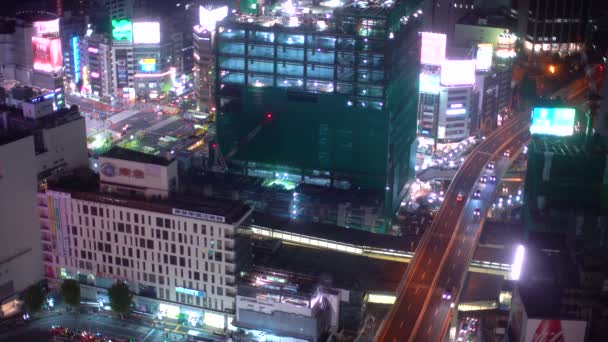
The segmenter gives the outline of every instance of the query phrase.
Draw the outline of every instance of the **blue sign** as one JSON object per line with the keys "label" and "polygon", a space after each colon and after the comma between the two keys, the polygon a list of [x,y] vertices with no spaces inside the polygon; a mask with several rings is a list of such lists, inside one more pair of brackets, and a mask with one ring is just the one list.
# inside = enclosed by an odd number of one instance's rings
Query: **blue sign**
{"label": "blue sign", "polygon": [[102,164],[100,169],[101,173],[107,177],[112,177],[116,176],[116,169],[113,164],[107,163],[103,163],[105,164]]}
{"label": "blue sign", "polygon": [[207,294],[203,291],[200,291],[192,289],[189,289],[181,287],[176,287],[175,289],[177,293],[181,293],[185,294],[190,295],[201,297],[205,297],[206,295]]}
{"label": "blue sign", "polygon": [[78,36],[73,36],[72,39],[73,58],[74,66],[74,83],[78,83],[80,79],[81,75],[80,74],[80,60],[79,49],[79,45]]}

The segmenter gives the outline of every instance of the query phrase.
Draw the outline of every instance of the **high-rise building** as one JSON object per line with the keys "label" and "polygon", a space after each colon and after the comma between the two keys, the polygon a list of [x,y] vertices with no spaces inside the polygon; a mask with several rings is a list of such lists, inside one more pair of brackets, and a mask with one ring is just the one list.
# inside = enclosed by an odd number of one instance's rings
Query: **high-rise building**
{"label": "high-rise building", "polygon": [[53,93],[48,93],[46,97],[38,95],[19,101],[20,93],[32,93],[32,89],[21,88],[10,91],[8,101],[12,107],[0,106],[0,195],[0,267],[0,317],[10,314],[19,307],[13,305],[19,293],[29,286],[43,279],[40,224],[35,218],[39,214],[44,216],[36,197],[38,187],[48,176],[75,168],[88,166],[84,122],[76,107],[53,112]]}
{"label": "high-rise building", "polygon": [[214,98],[213,94],[214,90],[215,79],[214,68],[215,64],[214,59],[213,44],[216,32],[215,30],[217,22],[225,18],[228,14],[228,6],[218,7],[205,7],[201,6],[199,9],[199,23],[193,27],[193,54],[194,64],[193,69],[195,85],[195,90],[197,98],[197,107],[201,110],[207,109],[213,111],[215,107]]}
{"label": "high-rise building", "polygon": [[86,60],[90,90],[90,95],[97,99],[108,100],[114,95],[112,77],[112,64],[111,55],[112,47],[109,39],[103,35],[99,34],[95,34],[86,38]]}
{"label": "high-rise building", "polygon": [[117,20],[130,19],[133,17],[134,7],[134,0],[105,0],[105,5],[108,11],[111,20]]}
{"label": "high-rise building", "polygon": [[27,132],[8,131],[5,126],[7,121],[2,120],[0,112],[0,194],[0,259],[0,317],[9,316],[19,309],[17,300],[18,294],[26,288],[42,279],[42,257],[40,245],[40,230],[39,225],[35,217],[37,213],[36,197],[37,187],[36,158],[34,146],[34,136]]}
{"label": "high-rise building", "polygon": [[593,21],[593,17],[601,13],[594,13],[595,4],[603,1],[585,0],[518,0],[512,2],[511,14],[517,21],[517,34],[524,42],[524,47],[527,52],[532,53],[548,52],[555,53],[559,52],[564,53],[580,52],[583,47],[587,24]]}
{"label": "high-rise building", "polygon": [[454,32],[455,26],[459,19],[474,11],[477,1],[473,0],[460,0],[456,1],[448,0],[428,0],[424,2],[424,30],[428,32],[442,33],[447,35],[448,39],[452,39]]}
{"label": "high-rise building", "polygon": [[416,96],[407,96],[417,93],[419,70],[419,48],[418,33],[421,21],[421,3],[403,2],[382,3],[370,1],[365,6],[345,5],[325,13],[297,15],[297,4],[285,3],[280,14],[262,17],[232,16],[217,24],[215,47],[217,134],[221,153],[233,170],[252,175],[334,187],[372,189],[382,192],[387,215],[392,215],[404,194],[403,187],[413,176],[416,142]]}
{"label": "high-rise building", "polygon": [[107,290],[117,280],[126,281],[135,295],[134,304],[138,310],[175,319],[181,314],[185,314],[192,325],[202,325],[222,329],[229,328],[234,316],[236,292],[235,277],[239,263],[251,256],[238,250],[243,246],[235,233],[238,227],[248,222],[252,208],[234,201],[188,198],[175,194],[178,185],[177,172],[177,161],[115,147],[99,159],[100,172],[98,177],[87,169],[50,182],[47,190],[39,194],[41,205],[47,209],[48,220],[41,214],[44,255],[45,275],[53,285],[62,279],[71,278],[79,280],[83,299],[108,302]]}

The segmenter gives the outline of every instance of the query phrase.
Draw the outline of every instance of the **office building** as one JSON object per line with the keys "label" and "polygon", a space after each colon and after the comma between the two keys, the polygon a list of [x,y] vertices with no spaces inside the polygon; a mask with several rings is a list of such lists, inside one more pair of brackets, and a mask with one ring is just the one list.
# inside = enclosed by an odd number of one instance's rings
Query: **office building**
{"label": "office building", "polygon": [[36,217],[41,214],[36,195],[39,185],[48,176],[79,167],[87,167],[87,156],[84,121],[76,107],[69,109],[64,108],[54,112],[52,104],[53,92],[42,96],[38,94],[24,100],[18,100],[24,94],[33,94],[32,88],[19,88],[9,92],[8,102],[12,107],[1,105],[0,110],[0,194],[0,291],[0,317],[14,315],[20,308],[15,298],[28,286],[43,280],[43,270],[40,237],[40,225]]}
{"label": "office building", "polygon": [[418,35],[422,10],[411,2],[392,2],[388,6],[369,0],[364,7],[345,5],[326,13],[310,14],[306,7],[289,2],[284,4],[280,14],[262,17],[230,16],[217,24],[215,51],[217,126],[220,165],[229,164],[231,171],[257,176],[350,189],[368,189],[382,192],[385,216],[391,217],[404,195],[403,187],[413,176],[416,141],[416,98],[404,94],[416,93],[419,65]]}
{"label": "office building", "polygon": [[457,1],[443,0],[424,1],[424,31],[446,34],[450,41],[453,37],[456,23],[463,17],[471,13],[475,10],[478,1],[470,0],[459,0]]}
{"label": "office building", "polygon": [[228,14],[228,6],[216,7],[201,6],[199,9],[199,23],[193,27],[193,72],[197,102],[197,107],[201,110],[209,111],[210,110],[215,111],[214,94],[215,77],[214,68],[215,66],[213,46],[215,40],[216,30],[216,23],[225,18]]}
{"label": "office building", "polygon": [[219,330],[230,328],[234,313],[236,296],[235,275],[241,258],[249,258],[247,253],[237,253],[242,246],[236,235],[237,228],[247,223],[252,208],[233,201],[207,199],[203,197],[189,198],[178,195],[177,161],[115,147],[99,158],[100,170],[99,176],[86,169],[50,182],[46,191],[39,194],[39,198],[48,211],[48,219],[41,215],[45,275],[52,284],[59,284],[60,279],[73,278],[80,282],[83,299],[108,303],[107,290],[117,280],[126,281],[134,294],[134,303],[137,310],[175,319],[184,313],[193,326],[202,325]]}
{"label": "office building", "polygon": [[104,0],[104,3],[109,14],[111,20],[117,20],[130,19],[133,17],[134,7],[134,0]]}
{"label": "office building", "polygon": [[86,70],[87,74],[85,78],[89,81],[85,85],[85,92],[94,98],[102,100],[109,101],[114,94],[112,78],[112,62],[111,57],[112,47],[109,39],[104,35],[98,34],[94,34],[86,38],[86,46],[84,60],[87,67]]}
{"label": "office building", "polygon": [[4,110],[0,110],[0,194],[0,251],[0,318],[11,316],[17,313],[20,309],[18,295],[29,286],[42,280],[42,257],[40,245],[40,229],[36,217],[37,168],[33,134],[26,132],[7,131],[6,120],[1,117]]}
{"label": "office building", "polygon": [[4,110],[6,114],[6,122],[10,130],[30,132],[34,137],[35,147],[36,173],[39,179],[43,179],[49,176],[76,168],[88,166],[88,154],[86,146],[86,139],[85,120],[80,114],[78,107],[64,108],[54,111],[52,103],[53,93],[41,94],[36,94],[32,92],[33,96],[20,100],[16,94],[25,91],[29,88],[18,88],[13,90],[7,99],[7,104],[18,107]]}
{"label": "office building", "polygon": [[512,3],[511,14],[517,21],[516,35],[524,41],[524,48],[527,53],[571,53],[580,52],[583,46],[587,25],[594,22],[594,16],[599,15],[594,9],[601,1],[585,0],[517,0]]}

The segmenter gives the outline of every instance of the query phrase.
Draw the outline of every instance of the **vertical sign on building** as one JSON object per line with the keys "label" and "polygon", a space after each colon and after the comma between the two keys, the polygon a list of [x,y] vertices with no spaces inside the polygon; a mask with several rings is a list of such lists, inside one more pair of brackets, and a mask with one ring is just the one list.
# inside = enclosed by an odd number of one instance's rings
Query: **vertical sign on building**
{"label": "vertical sign on building", "polygon": [[128,87],[128,75],[127,68],[128,70],[127,59],[127,50],[121,49],[115,49],[116,66],[116,70],[117,90],[120,91],[120,90]]}
{"label": "vertical sign on building", "polygon": [[71,41],[72,45],[74,70],[73,76],[74,74],[74,83],[76,83],[77,84],[80,80],[81,76],[81,72],[79,47],[79,41],[78,36],[73,36]]}

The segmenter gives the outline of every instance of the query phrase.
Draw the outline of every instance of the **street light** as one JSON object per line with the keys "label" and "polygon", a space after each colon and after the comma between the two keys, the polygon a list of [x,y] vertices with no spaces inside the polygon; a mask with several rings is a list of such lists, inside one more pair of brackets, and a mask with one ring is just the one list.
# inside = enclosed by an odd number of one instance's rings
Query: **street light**
{"label": "street light", "polygon": [[554,65],[550,65],[549,67],[549,71],[551,74],[555,74],[556,69]]}

